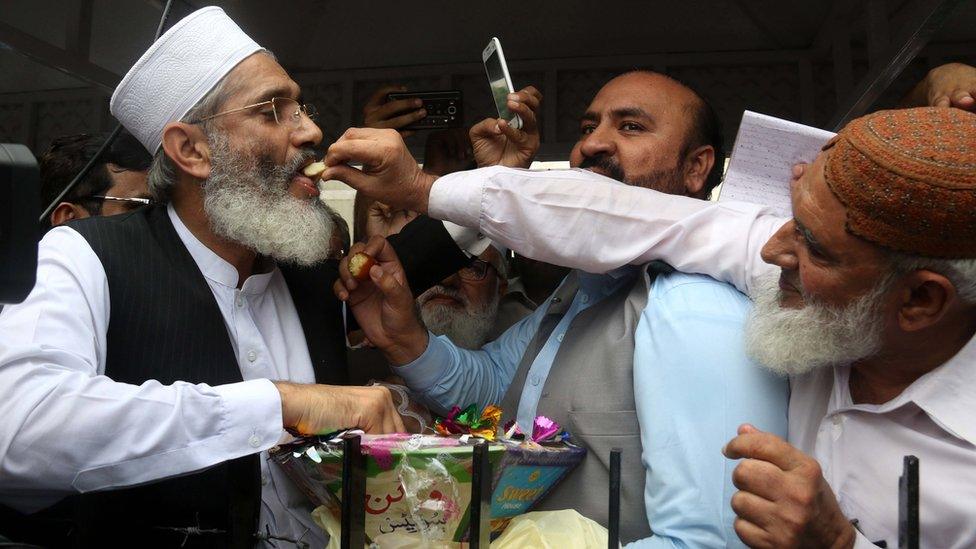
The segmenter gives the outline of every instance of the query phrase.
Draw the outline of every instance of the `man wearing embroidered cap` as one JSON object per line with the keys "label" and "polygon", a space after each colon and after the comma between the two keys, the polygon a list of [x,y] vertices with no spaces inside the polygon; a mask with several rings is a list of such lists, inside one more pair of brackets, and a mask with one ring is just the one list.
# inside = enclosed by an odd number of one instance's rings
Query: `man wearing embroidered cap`
{"label": "man wearing embroidered cap", "polygon": [[118,217],[87,220],[51,230],[39,245],[38,285],[24,303],[4,309],[0,318],[0,410],[9,428],[0,433],[0,502],[15,509],[0,513],[6,536],[51,546],[179,546],[190,531],[185,546],[250,547],[267,535],[324,547],[324,535],[311,521],[307,500],[265,455],[283,437],[284,429],[314,433],[355,426],[374,433],[405,430],[386,387],[346,387],[346,351],[341,307],[329,288],[336,276],[336,261],[327,261],[333,224],[314,183],[301,173],[323,135],[299,100],[300,89],[269,53],[254,42],[218,7],[200,9],[174,25],[134,65],[112,95],[111,111],[153,156],[148,186],[161,205]]}
{"label": "man wearing embroidered cap", "polygon": [[[596,272],[659,258],[683,272],[697,272],[733,283],[757,301],[745,334],[748,353],[769,368],[789,375],[791,387],[788,441],[744,424],[723,450],[727,458],[742,459],[731,476],[739,491],[732,498],[736,533],[753,547],[873,547],[877,544],[898,545],[898,482],[905,454],[920,458],[920,547],[976,547],[972,499],[976,486],[976,248],[976,115],[956,108],[920,108],[875,113],[851,122],[792,183],[793,219],[778,218],[761,206],[731,202],[707,204],[647,190],[614,185],[583,172],[532,174],[495,168],[435,178],[418,174],[405,162],[376,162],[373,175],[352,173],[339,162],[398,158],[399,140],[377,135],[372,146],[355,148],[356,139],[375,137],[363,133],[336,142],[327,157],[331,172],[383,202],[474,227],[518,252],[541,260]],[[571,247],[562,246],[567,234],[587,234]],[[411,189],[392,184],[411,181]]]}

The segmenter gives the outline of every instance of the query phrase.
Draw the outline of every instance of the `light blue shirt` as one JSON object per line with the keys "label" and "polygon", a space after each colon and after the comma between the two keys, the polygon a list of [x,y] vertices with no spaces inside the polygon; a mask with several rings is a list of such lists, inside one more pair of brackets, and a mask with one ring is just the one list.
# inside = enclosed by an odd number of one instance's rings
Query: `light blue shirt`
{"label": "light blue shirt", "polygon": [[[751,304],[747,298],[732,287],[704,276],[675,273],[656,277],[635,333],[634,391],[643,451],[647,518],[655,535],[627,545],[634,548],[671,547],[718,547],[743,546],[731,526],[735,516],[729,504],[735,490],[730,475],[736,464],[722,456],[721,447],[735,436],[738,426],[745,422],[786,437],[788,389],[787,381],[767,373],[744,356],[743,325]],[[427,350],[415,361],[396,370],[416,394],[433,410],[445,414],[453,405],[500,403],[530,342],[551,305],[551,299],[496,340],[475,351],[458,348],[445,337],[431,336]],[[631,280],[634,268],[623,268],[603,276],[580,273],[580,290],[531,366],[520,398],[518,421],[533,417],[561,340],[574,317]]]}
{"label": "light blue shirt", "polygon": [[704,276],[674,273],[656,277],[635,333],[634,392],[642,445],[642,460],[645,470],[645,507],[654,536],[631,543],[627,548],[716,547],[745,547],[732,528],[735,515],[729,503],[736,489],[732,483],[732,472],[738,462],[726,459],[720,449],[736,435],[739,424],[750,423],[762,430],[786,437],[789,390],[787,379],[771,374],[745,356],[743,326],[752,303],[733,287]]}
{"label": "light blue shirt", "polygon": [[[446,414],[454,404],[462,408],[473,403],[481,407],[501,402],[516,372],[528,345],[534,337],[555,298],[550,298],[530,315],[512,326],[496,340],[475,351],[458,348],[445,336],[429,336],[429,344],[424,353],[413,362],[397,368],[396,372],[428,407],[441,414]],[[625,266],[601,275],[590,274],[578,271],[579,289],[573,297],[573,301],[530,366],[522,392],[516,418],[520,425],[531,426],[549,373],[564,336],[574,318],[582,311],[598,302],[632,280],[638,268],[633,266]]]}

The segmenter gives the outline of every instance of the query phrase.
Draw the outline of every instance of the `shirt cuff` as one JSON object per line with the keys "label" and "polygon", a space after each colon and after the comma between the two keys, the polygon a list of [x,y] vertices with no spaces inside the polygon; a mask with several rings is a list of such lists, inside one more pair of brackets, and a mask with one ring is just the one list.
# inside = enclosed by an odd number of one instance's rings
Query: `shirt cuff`
{"label": "shirt cuff", "polygon": [[222,439],[227,444],[229,453],[234,453],[235,448],[240,455],[267,450],[278,443],[283,429],[282,408],[280,392],[269,379],[256,379],[243,382],[214,386],[214,390],[220,397],[224,407],[224,421],[225,427]]}
{"label": "shirt cuff", "polygon": [[443,225],[459,248],[470,257],[477,257],[486,250],[491,241],[476,229],[467,228],[448,221],[442,221]]}
{"label": "shirt cuff", "polygon": [[428,209],[428,215],[433,218],[453,222],[466,227],[480,227],[483,189],[484,183],[498,167],[491,167],[457,172],[440,177],[434,182],[429,194]]}
{"label": "shirt cuff", "polygon": [[394,373],[402,377],[410,389],[418,393],[425,393],[435,386],[443,381],[449,369],[452,361],[450,348],[441,337],[436,336],[428,331],[428,345],[424,353],[412,362],[399,366],[394,367]]}

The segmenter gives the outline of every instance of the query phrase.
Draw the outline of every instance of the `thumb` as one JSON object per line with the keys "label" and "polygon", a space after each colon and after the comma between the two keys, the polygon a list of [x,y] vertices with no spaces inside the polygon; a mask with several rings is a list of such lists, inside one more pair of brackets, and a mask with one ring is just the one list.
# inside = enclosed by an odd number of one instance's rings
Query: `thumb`
{"label": "thumb", "polygon": [[374,265],[370,270],[369,275],[373,282],[380,290],[387,302],[394,308],[398,309],[411,310],[413,306],[413,296],[409,289],[397,278],[393,272],[388,271],[380,266]]}
{"label": "thumb", "polygon": [[486,118],[474,125],[469,132],[469,137],[473,142],[479,138],[490,137],[497,133],[495,128],[496,122],[494,119]]}
{"label": "thumb", "polygon": [[363,190],[369,187],[370,183],[370,176],[368,176],[358,169],[345,165],[339,165],[327,167],[321,174],[321,181],[336,180],[343,182],[357,190]]}
{"label": "thumb", "polygon": [[739,435],[754,433],[761,433],[762,431],[750,424],[746,423],[739,426],[737,433]]}

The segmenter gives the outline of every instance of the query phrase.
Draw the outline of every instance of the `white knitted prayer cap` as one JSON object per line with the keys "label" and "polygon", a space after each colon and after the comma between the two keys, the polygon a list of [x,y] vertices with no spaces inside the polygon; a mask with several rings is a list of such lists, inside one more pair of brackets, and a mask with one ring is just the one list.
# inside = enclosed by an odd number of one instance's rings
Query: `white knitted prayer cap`
{"label": "white knitted prayer cap", "polygon": [[263,48],[255,42],[219,7],[212,6],[197,10],[178,22],[151,45],[129,71],[114,91],[110,103],[110,111],[153,155],[160,146],[164,127],[168,123],[179,120],[217,85],[221,79],[243,60]]}

